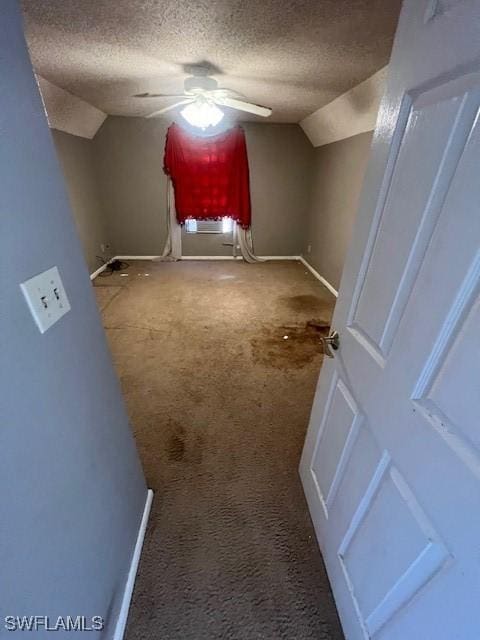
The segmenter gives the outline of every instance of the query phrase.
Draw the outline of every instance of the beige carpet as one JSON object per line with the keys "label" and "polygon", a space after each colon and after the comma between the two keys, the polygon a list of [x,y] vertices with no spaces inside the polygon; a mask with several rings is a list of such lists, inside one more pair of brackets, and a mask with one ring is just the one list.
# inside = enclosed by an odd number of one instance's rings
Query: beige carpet
{"label": "beige carpet", "polygon": [[103,306],[102,314],[149,486],[156,491],[129,618],[126,640],[254,640],[323,640],[343,637],[301,488],[297,468],[321,361],[320,331],[308,321],[329,325],[334,299],[298,262],[275,262],[250,265],[240,262],[184,262],[176,263],[134,262],[125,273],[94,281]]}

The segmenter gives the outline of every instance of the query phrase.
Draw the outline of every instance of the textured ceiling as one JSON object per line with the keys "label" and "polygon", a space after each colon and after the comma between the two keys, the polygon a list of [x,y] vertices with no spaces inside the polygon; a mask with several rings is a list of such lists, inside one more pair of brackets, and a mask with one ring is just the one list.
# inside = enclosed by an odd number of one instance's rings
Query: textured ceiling
{"label": "textured ceiling", "polygon": [[388,62],[401,0],[41,0],[23,0],[27,40],[35,69],[40,75],[109,114],[132,116],[144,115],[171,103],[172,98],[146,99],[134,98],[134,94],[146,92],[179,93],[183,91],[184,65],[206,61],[212,66],[220,86],[233,89],[250,100],[274,108],[270,122],[296,122],[364,80]]}
{"label": "textured ceiling", "polygon": [[70,134],[92,139],[106,118],[106,114],[96,108],[83,100],[58,87],[41,77],[37,75],[37,81],[42,97],[48,121],[50,127]]}

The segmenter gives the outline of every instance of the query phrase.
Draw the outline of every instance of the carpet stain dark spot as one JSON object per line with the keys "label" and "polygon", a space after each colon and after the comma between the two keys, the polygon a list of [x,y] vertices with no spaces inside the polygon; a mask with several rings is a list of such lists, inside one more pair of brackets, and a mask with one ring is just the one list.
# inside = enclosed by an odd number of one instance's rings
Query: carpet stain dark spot
{"label": "carpet stain dark spot", "polygon": [[329,323],[322,320],[312,320],[300,325],[283,325],[263,328],[259,334],[251,339],[252,357],[254,362],[264,366],[283,370],[300,368],[306,364],[323,355],[321,336],[326,336],[329,331]]}
{"label": "carpet stain dark spot", "polygon": [[317,312],[331,309],[331,303],[313,295],[303,294],[304,295],[284,296],[280,296],[278,299],[281,304],[296,312]]}
{"label": "carpet stain dark spot", "polygon": [[168,460],[172,461],[179,462],[183,460],[185,453],[185,441],[176,435],[172,435],[169,439],[167,445]]}
{"label": "carpet stain dark spot", "polygon": [[168,455],[168,459],[174,462],[181,462],[185,453],[185,443],[182,439],[177,436],[171,436],[169,440],[167,445]]}
{"label": "carpet stain dark spot", "polygon": [[[165,445],[166,458],[167,462],[173,462],[175,463],[182,462],[187,465],[197,465],[201,463],[203,458],[203,450],[205,446],[205,439],[202,434],[191,430],[187,432],[182,425],[172,424],[170,420],[169,427],[174,429],[173,433],[166,434]],[[153,445],[154,439],[151,440]]]}
{"label": "carpet stain dark spot", "polygon": [[199,434],[194,436],[192,444],[188,456],[188,462],[192,464],[201,464],[203,457],[203,450],[205,443],[203,436]]}

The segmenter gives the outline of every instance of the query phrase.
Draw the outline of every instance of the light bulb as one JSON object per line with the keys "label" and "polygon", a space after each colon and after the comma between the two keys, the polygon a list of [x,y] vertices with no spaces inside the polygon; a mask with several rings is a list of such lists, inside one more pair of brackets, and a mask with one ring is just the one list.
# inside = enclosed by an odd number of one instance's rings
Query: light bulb
{"label": "light bulb", "polygon": [[210,126],[216,126],[221,121],[224,116],[223,111],[218,108],[213,102],[202,101],[196,100],[195,102],[188,104],[185,108],[181,110],[181,114],[190,125],[204,129]]}

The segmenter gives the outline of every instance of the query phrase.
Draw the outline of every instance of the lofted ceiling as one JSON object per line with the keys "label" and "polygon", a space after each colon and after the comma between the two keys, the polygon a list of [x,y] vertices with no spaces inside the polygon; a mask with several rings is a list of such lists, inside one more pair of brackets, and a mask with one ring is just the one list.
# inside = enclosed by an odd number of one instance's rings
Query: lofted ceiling
{"label": "lofted ceiling", "polygon": [[187,65],[195,63],[207,63],[221,87],[233,89],[249,100],[274,108],[269,122],[297,122],[367,78],[388,63],[401,0],[41,0],[23,0],[26,36],[35,70],[43,78],[79,97],[108,114],[139,117],[173,102],[172,98],[134,98],[142,92],[181,94]]}

